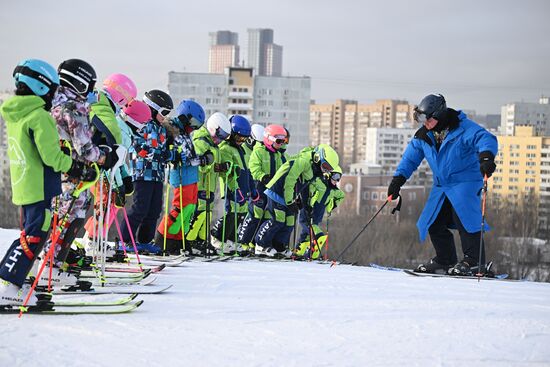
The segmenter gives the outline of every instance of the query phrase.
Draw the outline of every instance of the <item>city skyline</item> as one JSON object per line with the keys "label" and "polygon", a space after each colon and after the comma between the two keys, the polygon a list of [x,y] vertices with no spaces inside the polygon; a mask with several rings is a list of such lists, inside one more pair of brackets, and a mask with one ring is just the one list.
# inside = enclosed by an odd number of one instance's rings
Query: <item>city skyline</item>
{"label": "city skyline", "polygon": [[[0,91],[13,89],[11,74],[15,65],[24,58],[41,58],[55,65],[68,58],[80,57],[94,65],[101,79],[113,72],[124,72],[135,80],[140,92],[153,88],[167,89],[169,71],[206,72],[208,68],[209,32],[225,29],[244,35],[249,28],[272,28],[276,35],[276,43],[284,47],[283,76],[311,76],[312,98],[318,103],[330,103],[338,99],[353,99],[365,104],[386,98],[406,100],[413,104],[429,93],[438,92],[445,95],[450,107],[475,110],[478,114],[499,113],[502,105],[512,102],[536,102],[540,96],[550,94],[550,74],[545,71],[550,58],[549,21],[550,2],[534,0],[523,2],[493,0],[481,2],[469,0],[458,3],[446,3],[435,1],[396,1],[389,4],[366,1],[343,1],[336,7],[324,2],[303,1],[298,3],[286,1],[259,5],[250,1],[236,1],[229,4],[206,1],[201,3],[181,4],[175,1],[161,0],[155,5],[162,12],[149,12],[138,3],[127,0],[112,3],[101,0],[94,7],[64,0],[51,4],[31,0],[26,2],[5,4],[0,15],[0,32],[6,37],[0,45]],[[193,14],[183,20],[182,14]]]}

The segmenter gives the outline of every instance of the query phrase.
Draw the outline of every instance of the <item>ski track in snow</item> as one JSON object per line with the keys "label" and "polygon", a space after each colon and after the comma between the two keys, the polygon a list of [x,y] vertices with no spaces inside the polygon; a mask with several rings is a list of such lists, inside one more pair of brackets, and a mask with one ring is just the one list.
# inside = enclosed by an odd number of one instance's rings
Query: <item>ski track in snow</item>
{"label": "ski track in snow", "polygon": [[[139,295],[146,302],[131,314],[56,316],[26,314],[19,320],[16,315],[0,315],[0,366],[110,366],[114,365],[147,366],[462,366],[550,366],[550,283],[511,282],[417,278],[402,273],[359,267],[298,262],[263,262],[251,261],[208,263],[184,262],[182,266],[167,268],[160,272],[156,284],[174,284],[170,291],[160,295]],[[0,230],[0,250],[2,254],[19,232],[12,230]]]}

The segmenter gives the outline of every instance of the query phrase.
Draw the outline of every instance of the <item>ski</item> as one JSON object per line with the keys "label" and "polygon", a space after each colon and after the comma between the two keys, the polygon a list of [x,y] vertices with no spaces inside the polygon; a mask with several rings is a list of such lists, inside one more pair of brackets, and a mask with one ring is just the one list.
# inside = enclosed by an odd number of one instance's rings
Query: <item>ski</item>
{"label": "ski", "polygon": [[[121,264],[122,265],[109,264],[105,270],[110,272],[117,273],[143,273],[139,265],[129,264],[125,265]],[[155,266],[147,265],[142,265],[144,271],[150,270],[151,273],[156,273],[162,271],[166,266],[166,264],[159,265],[153,265]]]}
{"label": "ski", "polygon": [[[141,306],[145,301],[141,300],[136,302],[113,306],[88,306],[78,307],[53,305],[53,308],[48,308],[29,306],[24,311],[24,313],[33,314],[58,315],[67,315],[90,314],[118,314],[131,312]],[[22,310],[17,306],[5,306],[0,308],[0,314],[18,314]]]}
{"label": "ski", "polygon": [[447,274],[427,273],[423,273],[415,272],[409,269],[403,269],[403,272],[410,275],[420,277],[440,277],[460,279],[474,279],[495,280],[504,280],[508,278],[508,274],[497,274],[493,277],[485,276],[480,277],[473,275],[451,275]]}
{"label": "ski", "polygon": [[72,307],[97,306],[114,306],[126,304],[135,299],[138,295],[137,293],[133,293],[127,296],[113,296],[112,294],[84,295],[54,295],[53,302],[55,306]]}
{"label": "ski", "polygon": [[135,279],[131,278],[106,278],[104,281],[99,278],[88,278],[87,280],[91,282],[93,286],[101,286],[102,284],[107,287],[115,286],[130,285],[140,285],[145,286],[153,283],[157,280],[156,276],[152,276],[144,279],[136,278]]}
{"label": "ski", "polygon": [[173,285],[149,285],[145,286],[141,285],[131,285],[127,286],[96,287],[89,290],[80,290],[68,288],[62,289],[56,289],[51,293],[55,295],[68,294],[112,294],[110,293],[119,294],[131,294],[135,293],[140,294],[157,294],[162,293],[171,288]]}
{"label": "ski", "polygon": [[[144,273],[138,272],[124,273],[126,272],[117,272],[105,271],[105,278],[124,279],[142,279],[147,277],[152,271],[145,271]],[[88,278],[96,278],[101,275],[101,270],[84,270],[80,272],[79,279],[85,280]]]}

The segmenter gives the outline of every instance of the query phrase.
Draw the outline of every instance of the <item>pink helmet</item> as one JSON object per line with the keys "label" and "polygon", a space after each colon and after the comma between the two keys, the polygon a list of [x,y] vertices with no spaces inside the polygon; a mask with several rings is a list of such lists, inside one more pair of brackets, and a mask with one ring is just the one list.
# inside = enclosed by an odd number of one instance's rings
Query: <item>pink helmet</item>
{"label": "pink helmet", "polygon": [[152,119],[151,111],[148,105],[144,102],[137,100],[133,100],[125,107],[124,107],[120,113],[120,117],[126,122],[126,124],[139,130],[149,121]]}
{"label": "pink helmet", "polygon": [[279,148],[274,148],[273,145],[275,143],[279,144],[279,146],[285,143],[287,136],[287,132],[285,128],[281,125],[271,124],[266,127],[264,131],[264,135],[263,142],[265,146],[272,149],[276,150]]}
{"label": "pink helmet", "polygon": [[104,90],[108,92],[111,97],[113,102],[122,107],[126,106],[131,101],[137,97],[137,89],[135,84],[130,78],[123,74],[115,73],[107,77],[103,82],[103,86]]}

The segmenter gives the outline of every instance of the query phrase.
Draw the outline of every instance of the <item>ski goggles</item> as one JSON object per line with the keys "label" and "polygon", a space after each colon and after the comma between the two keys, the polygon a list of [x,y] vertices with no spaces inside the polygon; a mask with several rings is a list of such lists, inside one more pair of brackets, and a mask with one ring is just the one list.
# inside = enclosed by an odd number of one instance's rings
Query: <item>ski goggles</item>
{"label": "ski goggles", "polygon": [[[80,76],[71,72],[67,70],[62,70],[60,73],[60,80],[68,84],[80,95],[85,96],[90,90],[90,82],[89,82]],[[95,83],[95,80],[92,82]]]}
{"label": "ski goggles", "polygon": [[342,174],[338,172],[331,172],[330,175],[330,179],[334,181],[339,182],[342,176]]}
{"label": "ski goggles", "polygon": [[172,109],[170,109],[163,107],[160,106],[151,100],[146,96],[144,96],[143,99],[144,102],[149,106],[154,109],[160,114],[165,117],[169,115],[171,113]]}
{"label": "ski goggles", "polygon": [[424,112],[417,109],[415,109],[414,112],[413,117],[415,122],[422,124],[426,123],[432,116],[425,113]]}
{"label": "ski goggles", "polygon": [[215,134],[216,138],[217,138],[221,141],[226,140],[229,136],[230,134],[225,132],[224,130],[219,127],[216,130]]}
{"label": "ski goggles", "polygon": [[195,130],[199,128],[204,124],[198,120],[191,115],[191,114],[188,115],[180,115],[179,114],[178,119],[184,126],[186,125],[190,126],[193,130]]}
{"label": "ski goggles", "polygon": [[274,143],[282,145],[283,144],[287,141],[287,138],[283,135],[277,135],[273,136],[270,136],[269,139],[271,141]]}

